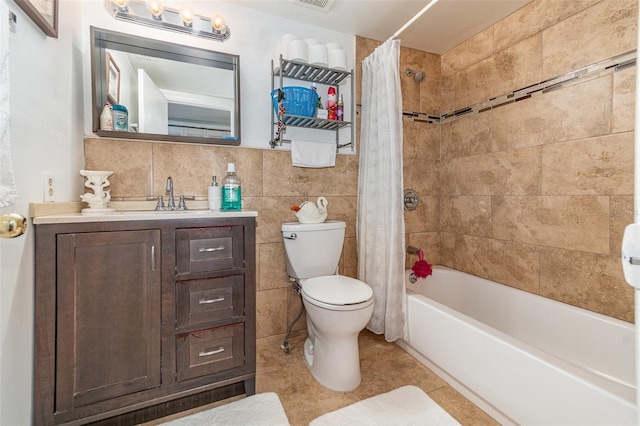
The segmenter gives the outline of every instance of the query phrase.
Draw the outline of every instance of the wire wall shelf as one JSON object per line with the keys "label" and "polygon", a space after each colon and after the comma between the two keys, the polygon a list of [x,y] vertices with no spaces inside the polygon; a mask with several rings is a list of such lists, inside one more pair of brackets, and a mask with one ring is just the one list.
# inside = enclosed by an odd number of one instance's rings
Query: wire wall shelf
{"label": "wire wall shelf", "polygon": [[350,122],[332,120],[315,118],[284,114],[283,117],[285,125],[289,125],[298,127],[302,127],[315,129],[328,130],[338,130],[351,124]]}
{"label": "wire wall shelf", "polygon": [[[275,69],[274,72],[274,76],[277,77],[283,76],[283,77],[329,85],[336,85],[340,84],[352,74],[347,71],[338,70],[319,66],[311,65],[294,61],[282,60],[282,66]],[[282,74],[280,71],[282,68]]]}
{"label": "wire wall shelf", "polygon": [[[339,96],[341,86],[347,83],[347,79],[351,78],[351,104],[355,104],[355,93],[353,81],[353,71],[346,71],[308,64],[295,61],[285,60],[281,55],[278,61],[272,61],[272,91],[276,88],[282,89],[284,83],[283,79],[286,78],[331,86],[335,86],[337,90],[336,96]],[[285,129],[287,126],[330,131],[336,132],[336,146],[337,152],[341,148],[351,146],[351,150],[354,150],[355,129],[352,122],[348,121],[329,120],[320,118],[287,114],[281,116]],[[269,143],[272,148],[292,141],[283,138],[284,130],[280,131],[278,119],[272,107],[271,117],[272,121],[271,139]],[[351,142],[340,143],[339,130],[351,126]],[[352,116],[355,120],[355,109],[351,108]],[[278,85],[274,84],[277,79]],[[275,133],[275,128],[279,129]]]}

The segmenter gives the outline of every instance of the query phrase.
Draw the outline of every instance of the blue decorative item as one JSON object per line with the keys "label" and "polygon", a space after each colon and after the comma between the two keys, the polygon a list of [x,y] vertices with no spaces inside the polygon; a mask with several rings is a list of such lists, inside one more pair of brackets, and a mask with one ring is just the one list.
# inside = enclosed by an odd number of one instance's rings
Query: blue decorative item
{"label": "blue decorative item", "polygon": [[[281,104],[285,107],[287,115],[294,115],[298,116],[311,117],[315,116],[315,111],[318,99],[318,95],[314,90],[304,87],[292,86],[282,87],[282,92],[285,94]],[[272,101],[276,115],[278,115],[278,93],[280,89],[276,89],[271,92]]]}

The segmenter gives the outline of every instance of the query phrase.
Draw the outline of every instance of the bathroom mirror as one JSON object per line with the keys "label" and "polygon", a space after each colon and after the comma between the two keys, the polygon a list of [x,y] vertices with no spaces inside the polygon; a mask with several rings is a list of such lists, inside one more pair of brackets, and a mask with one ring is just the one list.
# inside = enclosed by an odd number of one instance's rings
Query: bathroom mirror
{"label": "bathroom mirror", "polygon": [[[144,38],[91,27],[92,50],[91,55],[93,108],[93,131],[100,136],[106,137],[224,145],[240,145],[239,56]],[[106,103],[126,107],[127,126],[114,126],[121,131],[100,129],[100,116]],[[114,124],[118,114],[122,117],[122,108],[118,106],[114,112]]]}

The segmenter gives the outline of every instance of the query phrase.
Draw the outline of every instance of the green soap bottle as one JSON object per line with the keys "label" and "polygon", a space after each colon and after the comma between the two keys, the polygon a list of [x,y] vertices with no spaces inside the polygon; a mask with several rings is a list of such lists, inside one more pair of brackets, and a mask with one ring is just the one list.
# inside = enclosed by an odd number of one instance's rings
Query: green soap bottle
{"label": "green soap bottle", "polygon": [[241,196],[241,179],[236,175],[234,163],[228,163],[227,173],[222,182],[222,200],[221,211],[240,211],[242,207]]}

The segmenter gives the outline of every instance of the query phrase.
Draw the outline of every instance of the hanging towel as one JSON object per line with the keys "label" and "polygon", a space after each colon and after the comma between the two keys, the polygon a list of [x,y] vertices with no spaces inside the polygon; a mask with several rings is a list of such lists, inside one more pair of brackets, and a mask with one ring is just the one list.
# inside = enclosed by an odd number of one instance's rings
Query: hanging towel
{"label": "hanging towel", "polygon": [[17,192],[14,180],[10,148],[10,111],[9,104],[10,96],[9,63],[9,33],[8,10],[4,2],[0,2],[0,16],[2,17],[0,25],[0,208],[14,205],[17,197]]}
{"label": "hanging towel", "polygon": [[293,166],[298,167],[315,168],[334,167],[335,165],[336,153],[336,145],[332,143],[325,143],[306,141],[300,141],[292,140],[291,145],[291,153]]}

